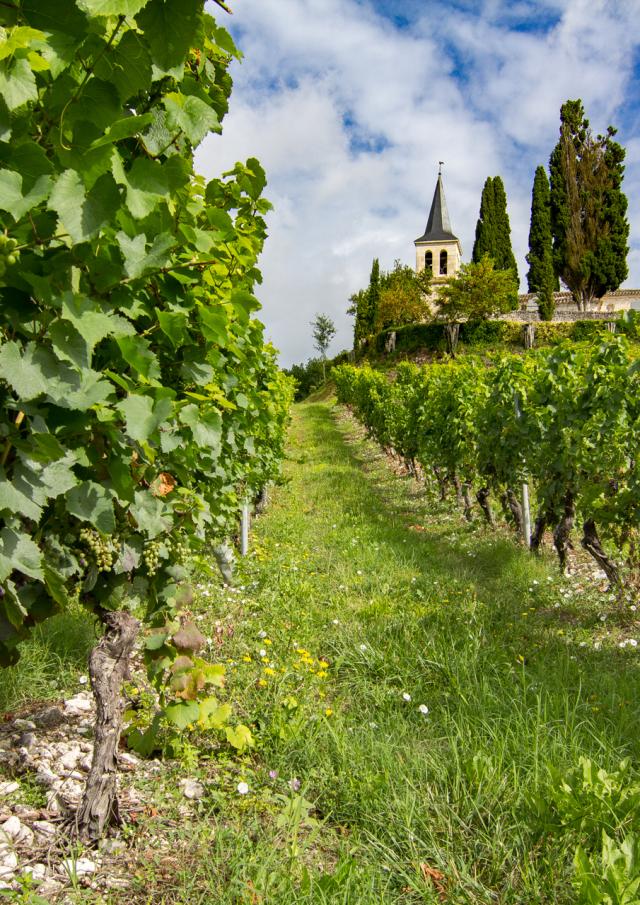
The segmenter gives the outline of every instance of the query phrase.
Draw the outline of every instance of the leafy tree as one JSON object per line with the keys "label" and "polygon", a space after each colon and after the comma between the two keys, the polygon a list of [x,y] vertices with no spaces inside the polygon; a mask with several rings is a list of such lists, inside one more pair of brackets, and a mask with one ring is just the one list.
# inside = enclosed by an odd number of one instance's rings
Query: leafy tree
{"label": "leafy tree", "polygon": [[422,322],[431,315],[430,297],[432,281],[432,273],[426,269],[417,274],[412,268],[396,260],[392,271],[383,275],[380,282],[381,288],[374,329],[377,333],[387,328]]}
{"label": "leafy tree", "polygon": [[220,131],[232,86],[227,67],[237,51],[229,34],[204,11],[204,0],[31,0],[1,5],[0,102],[0,418],[0,664],[16,662],[20,642],[37,622],[78,598],[106,631],[91,655],[89,669],[98,706],[94,760],[75,825],[83,838],[96,839],[116,812],[116,753],[122,721],[121,687],[141,619],[155,631],[144,642],[145,660],[161,706],[150,727],[138,727],[128,737],[143,754],[163,747],[160,725],[170,743],[192,724],[204,731],[222,730],[232,745],[247,747],[249,730],[224,726],[230,711],[209,692],[222,684],[223,666],[210,666],[196,655],[205,642],[184,611],[189,597],[185,556],[209,549],[234,529],[241,500],[276,473],[285,430],[288,385],[253,313],[259,306],[252,289],[260,276],[256,263],[265,238],[265,173],[254,158],[209,183],[194,173],[193,150],[209,131]]}
{"label": "leafy tree", "polygon": [[310,323],[313,328],[313,336],[314,344],[321,356],[323,367],[323,380],[326,380],[326,352],[330,343],[336,332],[335,324],[328,315],[320,313],[316,315],[315,319]]}
{"label": "leafy tree", "polygon": [[550,157],[550,202],[553,243],[553,259],[555,271],[571,292],[580,311],[609,291],[617,289],[628,273],[627,263],[629,224],[626,215],[628,201],[622,190],[625,150],[614,139],[617,130],[610,126],[605,134],[594,137],[584,113],[582,102],[578,99],[563,103],[560,113],[560,137]]}
{"label": "leafy tree", "polygon": [[381,287],[381,279],[379,261],[377,258],[373,260],[369,284],[366,289],[362,289],[352,295],[349,300],[351,304],[346,312],[355,317],[354,326],[354,350],[357,350],[362,340],[374,332],[379,304]]}
{"label": "leafy tree", "polygon": [[300,401],[304,399],[315,389],[321,385],[323,378],[323,360],[315,358],[309,358],[305,364],[293,364],[290,369],[286,369],[285,373],[296,381],[295,396],[295,401]]}
{"label": "leafy tree", "polygon": [[366,336],[374,332],[378,314],[378,309],[380,304],[381,284],[379,258],[373,260],[367,296],[367,306],[365,322]]}
{"label": "leafy tree", "polygon": [[550,212],[550,190],[546,172],[543,166],[538,166],[535,173],[532,195],[531,218],[529,236],[529,251],[526,257],[530,267],[527,276],[529,293],[537,293],[540,315],[543,320],[551,320],[555,307],[554,292],[558,287],[558,280],[554,272]]}
{"label": "leafy tree", "polygon": [[498,269],[489,255],[484,255],[479,262],[471,262],[462,265],[455,276],[437,288],[438,318],[449,323],[461,320],[481,320],[514,310],[518,302],[518,285],[512,270]]}
{"label": "leafy tree", "polygon": [[476,234],[472,256],[472,260],[478,263],[485,254],[493,259],[497,270],[513,270],[517,283],[518,277],[516,260],[512,250],[510,225],[507,209],[507,200],[503,182],[500,176],[488,177],[483,188],[481,199],[480,212],[476,227]]}
{"label": "leafy tree", "polygon": [[347,310],[347,314],[354,316],[354,334],[353,347],[356,352],[362,341],[367,335],[365,323],[366,323],[368,308],[368,288],[359,290],[351,296],[349,300],[351,304]]}

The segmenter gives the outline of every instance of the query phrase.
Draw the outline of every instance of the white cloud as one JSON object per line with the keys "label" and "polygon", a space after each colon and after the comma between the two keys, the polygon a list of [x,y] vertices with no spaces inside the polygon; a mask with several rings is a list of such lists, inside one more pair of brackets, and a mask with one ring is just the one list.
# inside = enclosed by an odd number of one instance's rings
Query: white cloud
{"label": "white cloud", "polygon": [[[568,97],[582,97],[596,129],[603,129],[614,116],[629,90],[633,29],[631,0],[611,4],[601,0],[518,4],[522,18],[553,16],[557,23],[546,30],[516,31],[514,6],[503,0],[487,0],[481,10],[476,2],[448,15],[443,3],[413,6],[414,19],[408,28],[398,29],[375,9],[373,0],[287,0],[284,12],[282,0],[236,0],[233,19],[246,60],[233,69],[235,87],[222,136],[210,136],[198,151],[198,166],[208,176],[217,175],[238,159],[258,156],[268,173],[267,195],[276,209],[268,216],[269,236],[261,262],[265,282],[260,290],[267,333],[281,350],[283,364],[303,360],[313,353],[309,321],[320,311],[331,314],[339,330],[332,350],[351,346],[352,323],[345,313],[349,295],[366,284],[373,257],[379,257],[383,268],[390,268],[395,258],[414,263],[413,239],[423,231],[435,183],[438,159],[445,159],[445,187],[454,229],[461,238],[467,259],[470,255],[482,186],[487,175],[502,174],[506,184],[515,253],[524,279],[531,183],[536,164],[546,161],[557,134],[559,105]],[[626,188],[640,179],[640,156],[635,145],[628,162]],[[640,253],[634,253],[632,280],[640,283]],[[631,225],[640,223],[640,209],[630,205]]]}

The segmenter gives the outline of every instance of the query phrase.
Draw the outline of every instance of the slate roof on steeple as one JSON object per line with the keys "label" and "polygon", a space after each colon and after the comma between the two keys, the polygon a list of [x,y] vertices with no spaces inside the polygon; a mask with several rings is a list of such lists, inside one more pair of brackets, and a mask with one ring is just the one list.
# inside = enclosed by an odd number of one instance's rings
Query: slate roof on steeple
{"label": "slate roof on steeple", "polygon": [[452,232],[450,220],[441,177],[439,174],[433,199],[425,232],[421,237],[414,241],[418,242],[451,240],[459,242],[458,238]]}

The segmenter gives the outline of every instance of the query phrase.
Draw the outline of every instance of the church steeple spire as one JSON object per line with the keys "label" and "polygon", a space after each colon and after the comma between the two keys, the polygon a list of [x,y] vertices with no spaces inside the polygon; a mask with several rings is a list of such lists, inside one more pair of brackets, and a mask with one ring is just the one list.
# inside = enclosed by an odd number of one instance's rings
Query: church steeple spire
{"label": "church steeple spire", "polygon": [[458,241],[458,238],[453,234],[442,181],[441,170],[442,162],[440,162],[439,173],[425,232],[417,241],[419,242],[432,241]]}
{"label": "church steeple spire", "polygon": [[425,231],[423,235],[414,242],[416,249],[416,273],[426,268],[433,273],[434,281],[439,282],[447,279],[456,273],[461,263],[462,250],[460,240],[453,232],[443,187],[442,170],[443,161],[439,161],[438,177]]}

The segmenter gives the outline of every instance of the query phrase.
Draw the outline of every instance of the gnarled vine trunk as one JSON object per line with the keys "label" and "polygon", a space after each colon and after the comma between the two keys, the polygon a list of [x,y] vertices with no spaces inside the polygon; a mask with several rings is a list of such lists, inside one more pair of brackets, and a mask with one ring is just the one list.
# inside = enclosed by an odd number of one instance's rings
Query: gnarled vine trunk
{"label": "gnarled vine trunk", "polygon": [[540,513],[536,518],[530,540],[530,548],[533,553],[539,554],[544,534],[548,521],[546,514]]}
{"label": "gnarled vine trunk", "polygon": [[563,514],[554,532],[554,543],[559,559],[560,568],[563,573],[566,567],[567,553],[571,546],[570,539],[570,535],[573,528],[575,517],[575,502],[573,492],[567,491],[564,498],[563,510]]}
{"label": "gnarled vine trunk", "polygon": [[622,588],[622,580],[617,566],[613,560],[605,553],[600,541],[595,522],[593,519],[587,519],[583,525],[583,536],[581,543],[583,547],[596,561],[606,574],[611,586],[615,586],[620,589]]}
{"label": "gnarled vine trunk", "polygon": [[507,488],[506,495],[507,503],[518,535],[521,536],[523,531],[523,516],[522,507],[515,491],[511,488]]}
{"label": "gnarled vine trunk", "polygon": [[464,507],[464,515],[467,521],[472,521],[473,514],[472,512],[473,502],[471,494],[471,484],[465,481],[462,485],[462,491]]}
{"label": "gnarled vine trunk", "polygon": [[439,495],[440,501],[445,501],[447,493],[447,477],[443,474],[441,469],[437,466],[433,466],[433,470],[437,480],[439,487]]}
{"label": "gnarled vine trunk", "polygon": [[489,499],[490,497],[490,492],[488,487],[481,487],[476,494],[476,498],[487,522],[490,526],[494,526],[495,522]]}
{"label": "gnarled vine trunk", "polygon": [[453,485],[455,490],[457,503],[462,506],[463,500],[462,486],[460,481],[456,473],[453,472],[448,475],[449,482],[450,480]]}
{"label": "gnarled vine trunk", "polygon": [[124,703],[121,692],[123,682],[129,677],[130,659],[139,629],[139,622],[126,612],[106,612],[103,618],[106,628],[105,633],[89,656],[89,672],[96,703],[95,739],[93,757],[82,801],[76,816],[76,829],[80,838],[87,842],[94,842],[100,839],[109,823],[119,821],[117,794],[117,750],[121,732]]}

